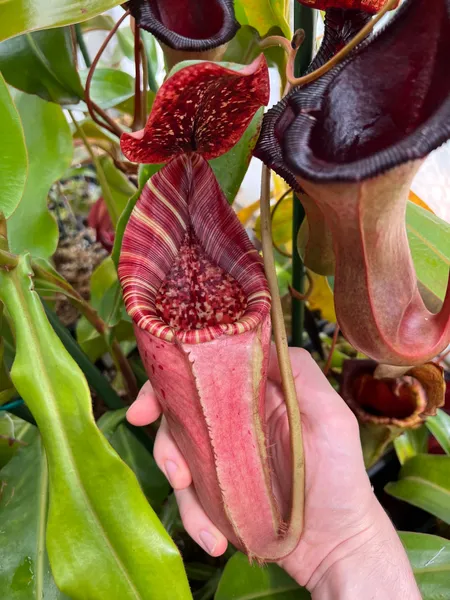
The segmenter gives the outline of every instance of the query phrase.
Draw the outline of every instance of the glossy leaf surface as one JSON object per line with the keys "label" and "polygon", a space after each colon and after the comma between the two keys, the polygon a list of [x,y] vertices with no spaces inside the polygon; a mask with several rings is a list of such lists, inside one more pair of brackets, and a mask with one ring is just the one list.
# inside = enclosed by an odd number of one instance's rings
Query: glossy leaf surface
{"label": "glossy leaf surface", "polygon": [[150,453],[133,434],[128,428],[124,422],[127,409],[106,413],[98,422],[98,426],[108,440],[119,455],[134,472],[140,484],[143,491],[154,510],[159,510],[169,494],[170,488],[166,478],[157,466],[153,457]]}
{"label": "glossy leaf surface", "polygon": [[117,0],[73,0],[69,3],[65,0],[22,0],[4,0],[0,5],[0,41],[28,31],[71,24],[86,20],[120,4]]}
{"label": "glossy leaf surface", "polygon": [[288,0],[236,0],[235,4],[236,16],[241,25],[249,25],[257,29],[261,37],[264,37],[272,27],[279,27],[283,33],[289,40],[291,36],[291,31],[288,23],[289,5]]}
{"label": "glossy leaf surface", "polygon": [[0,153],[1,157],[0,168],[0,210],[7,218],[12,214],[19,203],[24,192],[27,175],[28,163],[24,134],[19,114],[4,80],[0,72],[0,120],[2,131],[0,142]]}
{"label": "glossy leaf surface", "polygon": [[62,176],[71,163],[73,152],[72,138],[68,124],[60,106],[44,101],[36,96],[18,93],[15,97],[17,107],[22,120],[29,162],[28,178],[23,196],[13,215],[8,220],[8,236],[11,252],[18,253],[28,249],[35,256],[47,258],[53,254],[56,249],[58,240],[58,230],[55,220],[47,210],[47,196],[52,183]]}
{"label": "glossy leaf surface", "polygon": [[429,417],[426,422],[426,425],[429,430],[434,436],[446,454],[450,455],[450,416],[443,410],[438,410],[435,417]]}
{"label": "glossy leaf surface", "polygon": [[12,379],[18,391],[26,401],[39,426],[48,458],[50,489],[47,546],[54,577],[61,590],[75,600],[141,600],[187,599],[191,597],[180,555],[146,500],[133,473],[119,458],[96,427],[93,417],[88,386],[79,368],[69,356],[48,323],[39,298],[32,288],[29,259],[25,255],[13,271],[0,273],[0,295],[8,310],[14,323],[17,341],[17,354],[12,370]]}
{"label": "glossy leaf surface", "polygon": [[47,555],[45,535],[47,523],[48,499],[48,473],[45,453],[37,429],[33,427],[34,440],[29,446],[22,449],[17,455],[0,473],[0,483],[2,490],[0,497],[0,588],[5,599],[12,600],[70,600],[58,590],[52,575]]}
{"label": "glossy leaf surface", "polygon": [[[63,104],[76,104],[83,95],[83,89],[76,69],[73,52],[72,40],[69,28],[56,28],[22,35],[0,43],[0,69],[9,84],[29,94],[36,94],[45,100]],[[0,3],[0,16],[3,7]]]}
{"label": "glossy leaf surface", "polygon": [[[91,277],[90,286],[91,297],[90,302],[108,326],[114,329],[114,335],[120,341],[126,340],[133,341],[134,337],[131,321],[125,310],[121,292],[119,288],[117,273],[111,258],[107,258],[96,268]],[[94,363],[103,354],[109,350],[106,341],[85,317],[81,317],[76,326],[77,339],[81,347]]]}
{"label": "glossy leaf surface", "polygon": [[425,510],[446,522],[450,524],[450,456],[421,454],[412,458],[405,463],[401,470],[399,480],[388,484],[385,489],[388,493],[401,500],[408,502]]}
{"label": "glossy leaf surface", "polygon": [[30,424],[12,415],[5,411],[0,411],[0,470],[16,455],[19,450],[27,446],[33,440],[35,428]]}
{"label": "glossy leaf surface", "polygon": [[210,165],[215,175],[217,180],[229,203],[232,204],[238,192],[247,171],[252,156],[252,152],[257,141],[263,116],[264,110],[260,108],[238,142],[227,152],[221,156],[210,161]]}
{"label": "glossy leaf surface", "polygon": [[[104,109],[112,108],[134,96],[135,90],[134,78],[126,72],[110,68],[99,68],[95,70],[90,89],[90,96],[92,100]],[[85,85],[89,70],[81,70],[80,77],[84,85]]]}
{"label": "glossy leaf surface", "polygon": [[450,266],[450,225],[435,215],[415,204],[408,202],[406,216],[406,225],[411,253],[418,278],[425,287],[442,301],[444,299]]}
{"label": "glossy leaf surface", "polygon": [[[136,188],[120,170],[116,168],[111,157],[107,156],[103,156],[100,160],[100,163],[103,169],[108,187],[112,197],[114,214],[120,216],[125,209],[129,200],[136,191]],[[102,193],[105,193],[104,188]]]}
{"label": "glossy leaf surface", "polygon": [[444,600],[450,596],[450,541],[437,536],[417,533],[400,532],[400,537],[405,547],[423,598],[423,600]]}
{"label": "glossy leaf surface", "polygon": [[252,599],[269,600],[307,600],[311,598],[308,591],[301,587],[284,571],[275,564],[269,564],[262,567],[255,565],[250,565],[247,556],[237,552],[227,563],[221,579],[214,600],[248,600]]}
{"label": "glossy leaf surface", "polygon": [[[416,429],[407,430],[404,433],[394,440],[394,445],[396,453],[400,463],[403,465],[406,461],[418,454],[427,453],[428,432],[426,426],[424,425]],[[433,419],[435,417],[429,417],[429,419]]]}

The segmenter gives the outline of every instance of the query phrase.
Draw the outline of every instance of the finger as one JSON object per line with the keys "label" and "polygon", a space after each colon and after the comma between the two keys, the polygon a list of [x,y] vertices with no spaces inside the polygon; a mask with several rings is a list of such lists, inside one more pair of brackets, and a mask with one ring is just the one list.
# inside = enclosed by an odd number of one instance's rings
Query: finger
{"label": "finger", "polygon": [[225,537],[213,524],[204,511],[192,486],[185,489],[176,491],[175,493],[181,516],[184,526],[189,535],[209,554],[215,557],[220,556],[226,551],[228,543]]}
{"label": "finger", "polygon": [[137,398],[128,410],[126,417],[130,424],[138,426],[145,426],[157,420],[161,413],[161,408],[151,385],[149,381],[147,381],[140,391]]}
{"label": "finger", "polygon": [[167,421],[163,416],[156,438],[154,448],[154,457],[157,464],[168,480],[173,488],[177,490],[183,489],[191,485],[192,481],[190,470],[175,441],[169,429]]}

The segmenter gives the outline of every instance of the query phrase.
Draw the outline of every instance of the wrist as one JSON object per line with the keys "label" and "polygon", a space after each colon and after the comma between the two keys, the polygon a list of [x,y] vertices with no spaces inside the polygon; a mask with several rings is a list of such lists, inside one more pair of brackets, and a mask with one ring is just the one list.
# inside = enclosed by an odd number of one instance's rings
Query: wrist
{"label": "wrist", "polygon": [[378,513],[373,520],[373,525],[342,543],[329,554],[315,571],[307,585],[313,600],[420,600],[421,598],[407,555],[393,526],[382,507],[378,505],[377,509]]}

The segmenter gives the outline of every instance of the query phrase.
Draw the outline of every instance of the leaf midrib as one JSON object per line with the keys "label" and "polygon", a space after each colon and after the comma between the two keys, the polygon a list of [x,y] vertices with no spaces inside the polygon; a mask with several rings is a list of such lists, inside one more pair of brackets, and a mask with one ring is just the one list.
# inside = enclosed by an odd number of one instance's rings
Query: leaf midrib
{"label": "leaf midrib", "polygon": [[444,254],[434,245],[425,237],[416,230],[411,224],[407,223],[407,230],[416,237],[428,248],[448,266],[450,266],[450,259]]}
{"label": "leaf midrib", "polygon": [[[96,512],[84,487],[72,450],[68,441],[67,434],[62,422],[58,403],[55,398],[50,380],[45,363],[41,358],[41,352],[37,352],[37,360],[41,368],[41,376],[45,381],[47,388],[51,393],[46,397],[51,400],[54,407],[54,411],[55,420],[58,422],[67,454],[72,464],[72,472],[78,481],[79,485],[79,489],[84,499],[88,509],[101,534],[103,534],[104,540],[118,566],[122,572],[137,600],[144,600],[132,582],[120,558],[116,552]],[[22,307],[24,307],[24,311],[29,313],[27,301],[23,294],[22,286],[20,284],[16,286],[17,293],[22,297]],[[36,338],[34,325],[29,325],[29,329],[33,342],[34,348],[40,348]],[[30,313],[28,323],[33,324]]]}
{"label": "leaf midrib", "polygon": [[44,600],[44,573],[45,551],[45,538],[48,503],[48,471],[46,455],[41,440],[39,439],[41,458],[40,480],[38,484],[39,501],[38,518],[38,525],[36,551],[36,579],[35,590],[36,600]]}
{"label": "leaf midrib", "polygon": [[443,487],[435,483],[420,476],[408,475],[404,477],[399,481],[412,481],[431,488],[450,497],[450,490]]}
{"label": "leaf midrib", "polygon": [[[47,72],[61,88],[62,90],[67,91],[67,87],[65,83],[61,81],[52,68],[50,64],[41,50],[32,37],[30,33],[26,33],[25,35],[28,42],[38,61],[40,62]],[[69,88],[72,93],[73,93],[73,90]]]}

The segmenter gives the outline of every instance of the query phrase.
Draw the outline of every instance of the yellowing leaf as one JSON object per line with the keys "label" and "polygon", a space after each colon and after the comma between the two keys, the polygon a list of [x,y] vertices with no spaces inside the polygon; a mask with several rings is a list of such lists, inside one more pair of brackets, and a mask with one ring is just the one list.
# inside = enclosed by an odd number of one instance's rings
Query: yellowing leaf
{"label": "yellowing leaf", "polygon": [[426,203],[417,195],[411,190],[410,189],[409,196],[409,201],[417,205],[434,214],[434,211],[429,207],[427,203]]}
{"label": "yellowing leaf", "polygon": [[248,223],[255,213],[259,208],[260,204],[260,200],[257,200],[249,205],[237,211],[237,216],[241,223],[244,226]]}
{"label": "yellowing leaf", "polygon": [[311,278],[313,288],[311,294],[308,299],[308,305],[311,310],[320,310],[323,318],[330,322],[336,322],[336,315],[334,305],[334,297],[327,278],[308,270],[308,273]]}
{"label": "yellowing leaf", "polygon": [[235,4],[236,18],[243,25],[249,25],[255,28],[263,38],[272,27],[279,27],[285,36],[289,39],[292,37],[290,28],[286,18],[288,13],[286,0],[236,0]]}

